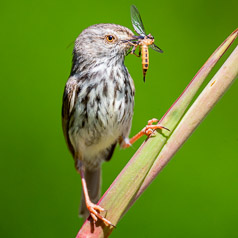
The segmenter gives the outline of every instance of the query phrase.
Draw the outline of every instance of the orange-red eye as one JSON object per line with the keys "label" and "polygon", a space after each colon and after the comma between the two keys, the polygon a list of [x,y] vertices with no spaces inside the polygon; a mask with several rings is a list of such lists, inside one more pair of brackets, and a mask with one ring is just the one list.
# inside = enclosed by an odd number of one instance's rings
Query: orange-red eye
{"label": "orange-red eye", "polygon": [[106,38],[107,41],[109,42],[113,42],[115,39],[115,37],[111,35],[107,35]]}

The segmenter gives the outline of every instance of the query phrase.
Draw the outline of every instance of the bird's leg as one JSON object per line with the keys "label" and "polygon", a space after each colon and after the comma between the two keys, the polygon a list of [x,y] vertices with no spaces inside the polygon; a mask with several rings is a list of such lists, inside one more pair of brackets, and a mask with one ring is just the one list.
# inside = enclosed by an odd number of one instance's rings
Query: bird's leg
{"label": "bird's leg", "polygon": [[112,223],[101,215],[100,216],[100,212],[102,212],[106,210],[104,209],[98,205],[92,203],[89,197],[86,181],[85,179],[83,166],[80,167],[79,171],[81,178],[82,186],[85,198],[85,201],[87,209],[88,209],[91,216],[95,222],[99,219],[103,221],[106,225],[108,225],[115,226]]}
{"label": "bird's leg", "polygon": [[133,137],[131,139],[125,140],[122,143],[122,148],[126,148],[129,147],[140,138],[144,135],[149,136],[154,133],[154,130],[161,129],[165,129],[169,131],[170,131],[169,129],[159,124],[155,125],[152,124],[159,121],[159,120],[154,118],[154,119],[149,120],[147,125],[138,133]]}

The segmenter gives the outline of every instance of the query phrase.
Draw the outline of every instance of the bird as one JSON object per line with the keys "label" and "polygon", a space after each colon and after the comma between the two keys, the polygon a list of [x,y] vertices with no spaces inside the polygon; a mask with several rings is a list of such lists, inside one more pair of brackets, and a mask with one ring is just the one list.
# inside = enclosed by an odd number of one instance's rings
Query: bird
{"label": "bird", "polygon": [[110,160],[117,144],[124,148],[128,147],[143,135],[151,135],[155,129],[163,129],[164,127],[160,125],[152,125],[158,119],[153,119],[149,121],[147,126],[142,129],[137,135],[129,139],[133,115],[135,88],[133,80],[128,71],[124,63],[125,58],[132,46],[131,42],[137,39],[131,30],[121,25],[113,24],[98,24],[90,26],[82,31],[76,40],[74,45],[71,71],[63,93],[62,114],[62,124],[64,136],[68,147],[74,159],[76,169],[81,176],[82,190],[80,214],[86,219],[90,214],[94,221],[101,220],[107,225],[114,225],[101,214],[106,210],[100,206],[96,204],[100,198],[101,178],[101,166],[102,162]]}

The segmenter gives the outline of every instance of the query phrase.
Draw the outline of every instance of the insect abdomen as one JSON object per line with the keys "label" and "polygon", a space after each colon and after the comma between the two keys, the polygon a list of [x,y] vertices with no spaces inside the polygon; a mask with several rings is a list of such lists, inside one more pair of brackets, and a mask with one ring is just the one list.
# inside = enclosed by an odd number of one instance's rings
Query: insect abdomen
{"label": "insect abdomen", "polygon": [[149,65],[149,55],[148,46],[146,45],[142,45],[142,66],[143,70],[144,80],[145,81],[146,72],[147,72]]}

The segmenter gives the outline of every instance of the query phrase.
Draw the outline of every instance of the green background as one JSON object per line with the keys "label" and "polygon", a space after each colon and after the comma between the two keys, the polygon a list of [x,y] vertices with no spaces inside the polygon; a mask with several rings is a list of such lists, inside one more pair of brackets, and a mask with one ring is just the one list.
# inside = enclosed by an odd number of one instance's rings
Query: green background
{"label": "green background", "polygon": [[[73,45],[69,46],[83,29],[95,23],[115,23],[132,28],[130,20],[130,5],[134,4],[138,7],[148,33],[152,33],[156,40],[156,44],[164,50],[164,55],[150,51],[150,67],[147,74],[147,80],[144,84],[142,78],[141,60],[131,55],[126,58],[126,64],[135,82],[136,90],[135,110],[131,135],[139,131],[149,119],[162,116],[211,54],[238,25],[237,16],[238,0],[168,1],[79,1],[51,1],[47,0],[25,1],[1,1],[0,7],[1,37],[1,95],[1,134],[0,167],[1,173],[0,186],[1,190],[0,203],[0,238],[25,237],[74,237],[82,224],[82,219],[78,218],[80,194],[80,178],[74,168],[73,161],[64,141],[61,126],[61,104],[63,89],[70,72]],[[238,95],[238,83],[236,81],[214,109],[149,188],[122,219],[111,237],[230,237],[238,237],[238,123],[237,99]],[[143,138],[129,149],[123,150],[117,149],[110,163],[103,164],[103,182],[102,191],[106,190],[139,146]],[[225,55],[216,68],[215,72],[235,46],[233,45]]]}

